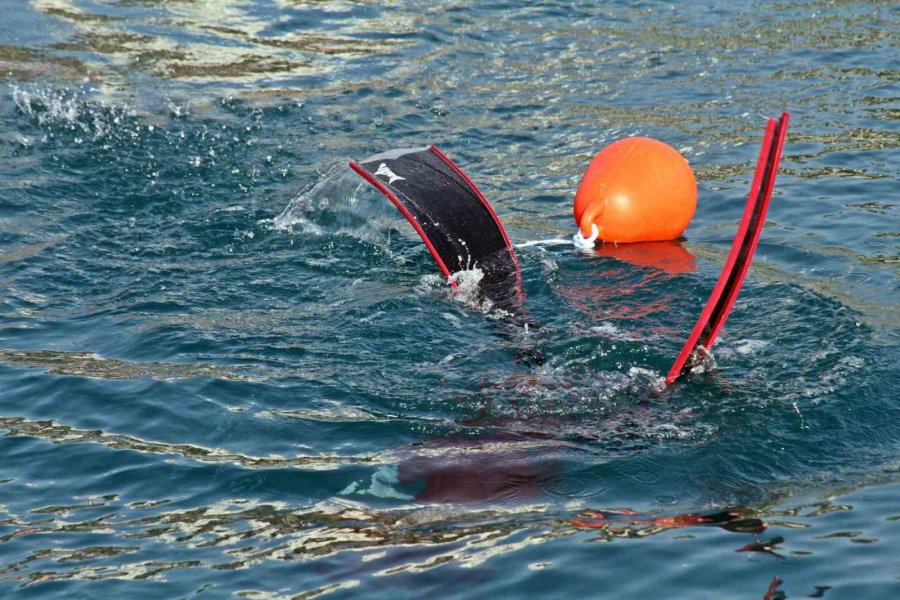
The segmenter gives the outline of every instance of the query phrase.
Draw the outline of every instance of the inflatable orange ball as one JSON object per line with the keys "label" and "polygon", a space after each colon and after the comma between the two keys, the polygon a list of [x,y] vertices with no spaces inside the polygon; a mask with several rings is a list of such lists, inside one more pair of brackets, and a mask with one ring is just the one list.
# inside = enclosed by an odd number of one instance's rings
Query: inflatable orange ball
{"label": "inflatable orange ball", "polygon": [[686,160],[677,150],[662,142],[650,138],[636,137],[617,141],[601,150],[588,166],[577,191],[574,202],[574,216],[583,237],[591,237],[593,224],[597,226],[600,240],[611,242],[633,242],[670,240],[681,236],[693,217],[697,199],[697,187],[693,172]]}

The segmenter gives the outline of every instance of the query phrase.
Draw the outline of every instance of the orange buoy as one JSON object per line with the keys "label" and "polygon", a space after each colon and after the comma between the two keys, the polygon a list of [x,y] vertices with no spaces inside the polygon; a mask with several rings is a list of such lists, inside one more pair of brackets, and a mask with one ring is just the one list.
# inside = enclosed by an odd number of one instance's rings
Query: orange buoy
{"label": "orange buoy", "polygon": [[697,190],[695,177],[685,158],[676,150],[663,142],[649,138],[637,137],[617,141],[601,150],[588,166],[577,191],[574,202],[574,215],[582,236],[592,236],[592,225],[596,226],[599,240],[611,242],[631,242],[671,240],[680,236],[691,221],[696,208]]}

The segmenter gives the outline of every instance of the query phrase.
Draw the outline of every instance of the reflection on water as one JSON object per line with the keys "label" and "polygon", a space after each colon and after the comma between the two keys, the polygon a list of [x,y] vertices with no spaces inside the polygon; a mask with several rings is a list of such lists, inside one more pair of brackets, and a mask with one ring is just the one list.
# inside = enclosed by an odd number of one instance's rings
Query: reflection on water
{"label": "reflection on water", "polygon": [[0,427],[7,430],[8,435],[21,436],[31,436],[59,444],[76,443],[94,443],[117,449],[123,449],[156,454],[174,454],[188,459],[214,463],[225,462],[245,467],[262,469],[291,467],[315,470],[327,470],[354,464],[390,464],[398,461],[396,454],[390,452],[373,455],[342,456],[332,455],[281,457],[250,456],[187,444],[168,444],[144,440],[131,436],[92,430],[82,430],[50,421],[34,421],[21,417],[0,417]]}
{"label": "reflection on water", "polygon": [[[533,530],[522,539],[519,523],[509,517],[514,513],[503,509],[461,513],[451,510],[438,513],[430,509],[385,511],[374,511],[356,503],[332,501],[300,510],[290,510],[275,504],[265,505],[234,499],[215,506],[152,514],[152,508],[137,502],[126,507],[111,497],[90,506],[118,511],[108,516],[85,521],[57,518],[6,519],[5,526],[14,530],[0,539],[0,543],[19,537],[51,533],[86,532],[120,537],[131,542],[128,546],[92,546],[75,550],[55,549],[39,550],[22,560],[5,566],[0,577],[24,585],[61,579],[141,579],[159,576],[163,571],[201,566],[213,569],[242,569],[263,561],[319,559],[344,552],[367,552],[412,546],[435,547],[427,559],[386,567],[378,562],[385,552],[364,556],[372,576],[387,575],[438,567],[450,560],[471,567],[524,545],[537,544],[575,533],[572,528]],[[80,565],[65,569],[66,563],[96,561],[101,562],[112,557],[137,559],[143,546],[152,541],[163,541],[184,549],[194,549],[203,557],[216,557],[215,562],[188,560],[165,563],[137,561],[111,566]],[[530,529],[541,529],[543,507],[514,510],[519,517],[530,515],[537,521]],[[54,512],[67,516],[80,507],[55,507]]]}
{"label": "reflection on water", "polygon": [[34,78],[43,78],[67,80],[71,81],[87,76],[90,72],[86,66],[76,59],[59,57],[47,52],[13,46],[0,45],[0,72],[14,80],[26,80]]}
{"label": "reflection on water", "polygon": [[[268,10],[237,0],[209,0],[184,2],[107,4],[74,0],[30,0],[34,10],[66,20],[75,32],[65,40],[53,44],[51,48],[63,54],[90,55],[89,68],[107,80],[117,77],[129,78],[135,72],[173,79],[245,82],[302,75],[323,76],[332,70],[330,57],[349,58],[389,52],[405,43],[403,38],[414,30],[415,19],[410,16],[389,15],[381,10],[369,10],[361,17],[354,12],[355,3],[319,3],[279,2]],[[315,20],[315,27],[310,27],[310,18]]]}
{"label": "reflection on water", "polygon": [[231,380],[246,380],[248,377],[232,373],[220,368],[195,364],[187,365],[152,363],[130,363],[126,361],[107,359],[92,353],[66,352],[43,350],[16,350],[0,349],[0,362],[13,365],[41,368],[52,374],[107,379],[140,379],[145,378],[163,380],[179,379],[197,377],[215,377]]}
{"label": "reflection on water", "polygon": [[[302,509],[290,508],[281,502],[265,503],[237,498],[182,510],[167,510],[170,499],[124,502],[115,495],[86,498],[79,505],[38,507],[26,515],[2,513],[0,545],[22,538],[35,539],[35,551],[0,568],[0,580],[23,587],[44,582],[71,579],[163,580],[167,571],[184,569],[239,570],[270,561],[320,561],[339,556],[345,566],[332,574],[331,586],[349,586],[363,578],[400,575],[437,569],[449,564],[471,569],[510,553],[571,538],[587,544],[666,537],[671,545],[679,539],[699,538],[709,544],[730,546],[733,552],[798,557],[832,550],[818,541],[843,538],[852,544],[879,544],[878,538],[863,531],[847,531],[841,522],[861,504],[868,505],[868,520],[879,532],[897,519],[884,490],[874,495],[853,491],[847,497],[852,503],[824,500],[758,512],[740,509],[684,515],[642,514],[623,508],[558,512],[545,505],[461,510],[453,505],[379,510],[345,499],[321,502]],[[156,543],[165,542],[175,560],[146,560]],[[818,584],[831,583],[826,570],[820,571]],[[77,544],[85,534],[92,534],[92,545]],[[588,554],[609,555],[599,545]],[[538,569],[552,566],[553,558]]]}

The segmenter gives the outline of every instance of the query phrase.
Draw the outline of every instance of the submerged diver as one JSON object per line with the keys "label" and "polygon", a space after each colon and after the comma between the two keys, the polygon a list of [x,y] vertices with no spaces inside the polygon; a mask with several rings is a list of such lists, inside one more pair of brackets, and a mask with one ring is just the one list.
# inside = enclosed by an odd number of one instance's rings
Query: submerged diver
{"label": "submerged diver", "polygon": [[[506,320],[527,329],[537,325],[525,311],[520,266],[509,237],[489,202],[462,170],[434,146],[415,149],[398,149],[379,154],[349,166],[392,201],[415,229],[451,286],[457,287],[456,273],[477,268],[481,270],[480,293],[508,316]],[[575,198],[574,213],[579,230],[572,239],[578,248],[593,248],[597,239],[609,243],[657,242],[679,238],[690,221],[696,205],[696,184],[688,163],[675,149],[650,138],[631,138],[614,143],[600,152],[588,167]],[[755,172],[739,228],[719,278],[699,318],[665,380],[669,385],[705,360],[734,305],[752,261],[766,217],[777,174],[789,120],[789,113],[783,113],[778,121],[769,118]]]}

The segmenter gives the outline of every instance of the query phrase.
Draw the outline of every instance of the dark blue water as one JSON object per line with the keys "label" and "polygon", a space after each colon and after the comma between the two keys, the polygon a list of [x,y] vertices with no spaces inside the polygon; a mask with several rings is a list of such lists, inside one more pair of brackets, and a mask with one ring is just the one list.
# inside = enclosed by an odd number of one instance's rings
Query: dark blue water
{"label": "dark blue water", "polygon": [[[899,8],[890,2],[806,2],[610,3],[398,2],[0,0],[0,529],[0,590],[3,596],[172,598],[451,597],[762,598],[776,575],[784,580],[773,597],[884,598],[900,596],[900,366],[900,186]],[[698,174],[701,201],[683,247],[696,267],[684,273],[656,268],[613,248],[583,254],[564,244],[520,247],[527,306],[544,327],[524,334],[472,295],[451,293],[408,223],[343,165],[387,148],[436,144],[463,166],[491,200],[516,243],[571,235],[571,197],[590,158],[602,145],[628,135],[650,135],[681,149]],[[792,125],[770,215],[748,283],[714,353],[717,368],[666,390],[661,381],[717,278],[740,215],[766,116],[792,112]],[[522,359],[529,349],[545,354],[542,366]]]}

